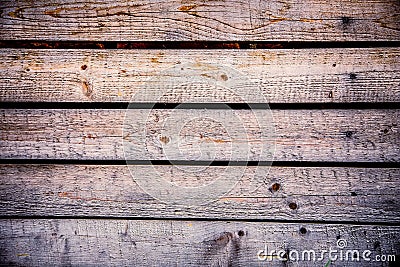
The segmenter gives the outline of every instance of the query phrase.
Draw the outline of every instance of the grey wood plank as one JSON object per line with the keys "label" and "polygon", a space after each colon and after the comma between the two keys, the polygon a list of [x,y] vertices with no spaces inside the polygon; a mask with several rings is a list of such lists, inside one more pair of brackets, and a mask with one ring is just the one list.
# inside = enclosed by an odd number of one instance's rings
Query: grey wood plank
{"label": "grey wood plank", "polygon": [[[310,49],[288,50],[112,50],[42,50],[20,49],[0,49],[0,70],[3,74],[0,83],[0,100],[16,102],[36,101],[71,102],[166,102],[173,103],[208,102],[241,103],[245,101],[253,103],[273,102],[278,103],[302,103],[317,102],[321,103],[366,102],[400,102],[399,48],[374,48],[372,49]],[[195,86],[186,86],[184,80],[189,73],[176,67],[192,64],[196,66],[190,74],[200,76],[203,80]],[[250,82],[232,85],[230,74],[225,72],[228,67],[240,73],[240,79],[248,79]],[[161,94],[159,89],[172,80],[182,81],[181,90],[166,90]],[[207,86],[206,81],[218,82],[221,86],[217,89]],[[132,98],[146,88],[146,99]],[[260,94],[253,93],[257,88]]]}
{"label": "grey wood plank", "polygon": [[[92,216],[115,217],[237,219],[287,220],[372,222],[400,222],[399,182],[400,176],[400,169],[394,168],[307,167],[267,167],[213,166],[200,169],[195,166],[158,166],[136,165],[131,166],[93,165],[0,165],[0,214],[12,216]],[[190,186],[202,189],[201,187],[232,172],[242,173],[238,182],[228,185],[226,195],[216,195],[213,201],[195,206],[191,204],[196,195],[188,196],[187,205],[174,205],[166,200],[161,201],[136,182],[138,178],[156,179],[155,170],[158,176],[181,187]]]}
{"label": "grey wood plank", "polygon": [[257,110],[157,109],[98,110],[94,109],[19,110],[11,109],[1,109],[1,138],[0,145],[2,158],[49,159],[166,160],[222,160],[245,161],[249,160],[280,161],[329,161],[384,162],[400,160],[399,133],[398,125],[399,117],[399,110]]}
{"label": "grey wood plank", "polygon": [[[175,221],[162,220],[158,221],[100,220],[69,219],[63,220],[58,219],[50,220],[39,219],[31,220],[4,220],[0,221],[0,254],[3,265],[36,266],[205,266],[323,266],[328,263],[329,256],[327,252],[321,257],[322,250],[338,250],[330,256],[337,256],[337,260],[332,262],[332,266],[391,266],[400,254],[399,246],[400,228],[395,226],[375,226],[303,224],[285,224],[262,222],[233,222]],[[269,261],[259,261],[257,254],[266,248],[269,252],[283,250],[293,259],[283,263],[276,257]],[[375,261],[377,255],[394,256],[390,261],[383,262]],[[315,250],[315,261],[308,261],[308,254],[301,255],[307,250]],[[371,261],[365,261],[362,255],[367,250],[371,252],[367,257]],[[338,240],[347,244],[345,248],[337,248]],[[351,260],[354,253],[359,254],[360,261]],[[300,253],[296,262],[296,251]]]}
{"label": "grey wood plank", "polygon": [[93,2],[82,2],[59,0],[18,1],[4,0],[2,4],[0,38],[16,40],[21,39],[116,41],[127,40],[151,41],[216,40],[246,41],[257,40],[300,41],[307,40],[316,41],[389,40],[399,40],[399,4],[397,0],[349,1],[341,0],[328,2],[320,0],[294,1],[295,0],[275,1],[192,1],[188,2],[174,1],[141,0],[134,3],[127,0],[117,1],[105,0]]}

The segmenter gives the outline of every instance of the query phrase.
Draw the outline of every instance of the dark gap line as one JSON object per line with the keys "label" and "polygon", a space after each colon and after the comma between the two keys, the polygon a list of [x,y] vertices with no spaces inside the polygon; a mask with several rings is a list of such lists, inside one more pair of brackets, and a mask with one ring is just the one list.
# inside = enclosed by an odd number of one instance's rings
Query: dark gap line
{"label": "dark gap line", "polygon": [[0,102],[0,108],[3,109],[128,109],[126,108],[133,109],[226,109],[241,110],[264,109],[290,110],[311,109],[393,109],[400,109],[400,102],[358,102],[336,103],[140,103],[118,102]]}
{"label": "dark gap line", "polygon": [[166,160],[86,160],[64,159],[0,159],[0,164],[48,165],[124,165],[153,165],[160,166],[164,165],[168,166],[177,165],[206,166],[265,166],[288,167],[348,167],[371,168],[400,168],[400,162],[347,162],[325,161],[201,161],[179,160],[172,161]]}
{"label": "dark gap line", "polygon": [[345,225],[386,226],[400,226],[400,221],[385,222],[365,221],[347,221],[325,220],[295,220],[273,219],[261,219],[251,218],[247,219],[233,218],[206,218],[190,217],[186,218],[178,217],[177,218],[171,217],[134,217],[124,216],[120,217],[104,216],[65,216],[47,215],[43,216],[35,215],[1,215],[0,220],[17,220],[21,219],[28,220],[51,220],[60,219],[65,220],[69,219],[86,220],[122,220],[137,221],[141,220],[162,221],[186,221],[219,222],[260,222],[271,223],[294,224],[322,224],[326,225],[330,224],[335,225]]}
{"label": "dark gap line", "polygon": [[329,48],[366,48],[389,47],[400,47],[400,41],[97,41],[64,41],[42,40],[0,40],[0,48],[17,48],[40,49],[182,49],[180,50],[189,49],[306,49]]}

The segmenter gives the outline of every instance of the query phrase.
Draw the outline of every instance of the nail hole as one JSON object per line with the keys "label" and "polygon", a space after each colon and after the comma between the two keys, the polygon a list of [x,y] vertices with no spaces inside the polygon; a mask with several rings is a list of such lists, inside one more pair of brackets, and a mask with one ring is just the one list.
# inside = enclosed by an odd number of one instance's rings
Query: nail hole
{"label": "nail hole", "polygon": [[353,80],[357,78],[357,75],[354,73],[350,73],[349,77],[351,77],[349,78]]}
{"label": "nail hole", "polygon": [[304,234],[308,233],[307,232],[306,228],[302,227],[300,229],[300,233],[304,235]]}
{"label": "nail hole", "polygon": [[240,237],[244,236],[245,232],[244,234],[244,231],[240,230],[239,229],[238,234]]}
{"label": "nail hole", "polygon": [[297,209],[297,204],[293,202],[291,203],[289,203],[289,208],[293,210]]}
{"label": "nail hole", "polygon": [[222,74],[221,76],[222,80],[227,81],[228,80],[228,76],[226,74]]}
{"label": "nail hole", "polygon": [[353,192],[351,192],[351,196],[357,196],[357,193]]}
{"label": "nail hole", "polygon": [[278,191],[280,189],[281,185],[279,183],[275,183],[271,186],[271,190],[274,192]]}
{"label": "nail hole", "polygon": [[352,138],[353,132],[351,131],[346,131],[345,133],[346,137],[350,138],[351,136]]}
{"label": "nail hole", "polygon": [[87,65],[82,65],[81,68],[82,70],[86,70],[87,69]]}
{"label": "nail hole", "polygon": [[332,66],[335,67],[336,67],[336,63],[333,63]]}
{"label": "nail hole", "polygon": [[389,131],[389,129],[385,129],[384,128],[383,133],[387,134]]}
{"label": "nail hole", "polygon": [[29,72],[30,70],[31,69],[27,68],[26,71]]}
{"label": "nail hole", "polygon": [[341,18],[342,20],[343,25],[344,24],[348,24],[350,22],[350,18],[348,17],[343,17]]}

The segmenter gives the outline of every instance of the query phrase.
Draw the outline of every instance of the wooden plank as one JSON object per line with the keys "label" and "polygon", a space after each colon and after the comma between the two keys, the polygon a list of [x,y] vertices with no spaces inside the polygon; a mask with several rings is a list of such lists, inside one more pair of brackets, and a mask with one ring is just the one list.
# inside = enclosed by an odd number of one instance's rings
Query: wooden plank
{"label": "wooden plank", "polygon": [[[129,166],[65,165],[0,165],[0,211],[1,215],[42,216],[50,215],[71,216],[96,216],[119,217],[163,218],[251,219],[284,220],[340,221],[383,222],[400,222],[400,210],[399,193],[400,169],[392,168],[286,167],[267,167],[213,166],[199,170],[197,166],[157,166],[135,165]],[[195,195],[188,196],[187,205],[172,205],[165,200],[161,201],[146,193],[147,188],[140,187],[136,182],[139,178],[151,180],[158,176],[181,187],[189,186],[199,188],[227,174],[241,173],[239,181],[235,184],[227,185],[227,194],[214,196],[215,201],[197,206],[190,205]]]}
{"label": "wooden plank", "polygon": [[[181,103],[179,102],[217,102],[232,103],[245,101],[255,103],[271,102],[276,103],[333,102],[337,103],[348,102],[400,102],[400,48],[395,48],[373,49],[310,49],[288,50],[125,50],[41,50],[19,49],[0,49],[0,70],[3,74],[0,83],[0,101],[23,102],[27,101],[80,102],[128,102],[147,85],[146,100],[134,99],[136,101]],[[194,86],[184,86],[184,79],[190,74],[178,68],[188,64],[194,64],[192,76],[196,75],[202,78],[202,83],[198,83]],[[232,86],[231,82],[233,73],[226,73],[228,66],[242,75],[238,79],[248,79],[248,83]],[[172,81],[182,81],[181,90],[165,90],[164,96],[160,97],[160,89]],[[205,85],[207,81],[219,82],[220,86],[217,93]],[[254,94],[255,89],[260,90],[260,94]],[[225,75],[226,80],[221,79],[221,75]],[[249,97],[243,100],[241,96]]]}
{"label": "wooden plank", "polygon": [[260,160],[271,161],[273,156],[276,161],[343,161],[383,162],[400,160],[399,134],[398,123],[400,110],[242,110],[170,109],[149,110],[144,109],[110,110],[76,109],[62,110],[23,110],[7,109],[1,111],[1,139],[0,143],[2,158],[52,159],[163,160]]}
{"label": "wooden plank", "polygon": [[[329,261],[329,255],[325,252],[321,258],[322,250],[333,251],[331,257],[337,256],[336,264],[343,266],[381,266],[393,263],[399,256],[400,227],[391,226],[322,225],[318,224],[293,224],[234,222],[174,221],[88,220],[77,219],[57,220],[39,220],[0,220],[0,255],[4,264],[12,265],[47,266],[93,265],[111,266],[262,266],[281,266],[285,263],[289,266],[301,265],[308,266],[314,265],[323,266]],[[270,252],[284,250],[292,259],[284,263],[276,257],[269,261],[260,261],[257,254],[266,248]],[[375,260],[377,255],[396,255],[390,261],[380,262]],[[306,250],[315,250],[315,261],[309,260],[308,254],[302,254]],[[346,252],[350,255],[358,252],[360,260],[355,262],[349,255],[346,259]],[[365,250],[370,250],[370,254],[364,254],[369,261],[362,258]],[[298,261],[295,252],[299,252]],[[345,241],[347,246],[342,248]]]}
{"label": "wooden plank", "polygon": [[16,40],[22,39],[71,40],[97,40],[114,41],[129,40],[152,41],[215,40],[247,41],[258,40],[320,41],[385,40],[399,40],[399,20],[400,6],[397,0],[348,1],[342,0],[331,2],[316,0],[296,1],[292,0],[280,1],[276,0],[272,1],[192,1],[188,2],[174,1],[141,0],[134,3],[127,0],[117,1],[106,0],[93,2],[78,2],[70,0],[35,1],[23,0],[18,1],[4,0],[2,4],[0,38]]}

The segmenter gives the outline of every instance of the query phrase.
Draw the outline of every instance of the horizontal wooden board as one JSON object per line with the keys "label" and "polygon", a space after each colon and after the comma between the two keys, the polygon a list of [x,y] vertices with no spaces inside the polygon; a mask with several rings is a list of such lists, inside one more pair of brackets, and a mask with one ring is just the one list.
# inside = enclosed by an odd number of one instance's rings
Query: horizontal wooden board
{"label": "horizontal wooden board", "polygon": [[76,109],[62,110],[25,110],[1,109],[1,140],[0,145],[2,158],[47,159],[168,160],[270,160],[285,161],[299,160],[306,161],[367,161],[383,162],[400,160],[399,133],[398,123],[400,110],[235,110],[223,109],[219,110],[193,109],[150,110],[142,109],[112,110]]}
{"label": "horizontal wooden board", "polygon": [[78,2],[70,0],[34,1],[22,0],[18,1],[4,0],[1,6],[0,39],[90,40],[121,41],[121,40],[148,41],[214,40],[248,41],[257,40],[295,40],[330,41],[375,40],[399,40],[399,21],[400,6],[397,0],[348,1],[342,0],[335,1],[309,0],[299,2],[294,0],[254,1],[171,1],[143,0],[132,2],[127,0],[117,1],[105,0],[93,2]]}
{"label": "horizontal wooden board", "polygon": [[[372,49],[311,49],[289,50],[107,50],[41,50],[19,49],[0,49],[0,70],[3,74],[0,83],[0,101],[23,102],[30,101],[45,102],[158,102],[181,103],[185,102],[262,103],[268,102],[279,103],[301,103],[318,102],[322,103],[365,102],[400,102],[400,50],[396,48]],[[188,86],[188,77],[198,76],[202,79],[193,86]],[[181,82],[180,88],[166,88],[165,84],[174,82]],[[179,66],[192,66],[192,72],[182,71]],[[231,84],[232,79],[249,80],[240,84]],[[207,86],[207,82],[218,83],[218,88]],[[145,90],[145,98],[134,97]]]}
{"label": "horizontal wooden board", "polygon": [[[322,250],[336,250],[331,256],[337,255],[337,260],[331,265],[346,266],[386,266],[399,258],[400,227],[384,226],[326,225],[312,224],[288,224],[266,223],[231,222],[173,221],[88,220],[77,219],[59,220],[41,220],[0,220],[0,254],[3,264],[29,266],[96,266],[100,265],[125,266],[276,266],[298,266],[327,266],[329,257],[327,252],[321,257]],[[276,256],[265,261],[259,260],[257,255],[260,250],[277,251],[283,250],[293,259],[288,262],[281,262]],[[391,262],[376,262],[376,255],[395,255]],[[308,261],[308,254],[302,254],[306,250],[315,250],[315,261]],[[350,256],[346,259],[346,254],[359,253],[360,261],[351,260]],[[362,256],[365,250],[371,251],[368,257],[371,261],[365,261]],[[295,251],[299,252],[299,261],[295,261]],[[341,249],[341,244],[347,244]],[[340,258],[340,250],[343,254]]]}
{"label": "horizontal wooden board", "polygon": [[[195,166],[157,166],[135,165],[130,166],[66,165],[0,165],[0,211],[1,215],[40,216],[52,215],[67,216],[97,216],[120,217],[161,218],[253,219],[274,220],[292,220],[374,222],[400,222],[400,210],[399,193],[400,169],[394,168],[284,167],[268,167],[212,166],[200,169]],[[160,201],[156,195],[147,194],[148,188],[140,187],[136,182],[139,178],[151,180],[159,177],[180,187],[195,187],[201,190],[201,186],[234,172],[241,173],[240,180],[227,186],[228,192],[223,195],[215,196],[212,202],[195,206],[190,204],[197,195],[188,196],[187,205],[173,205],[167,200]]]}

